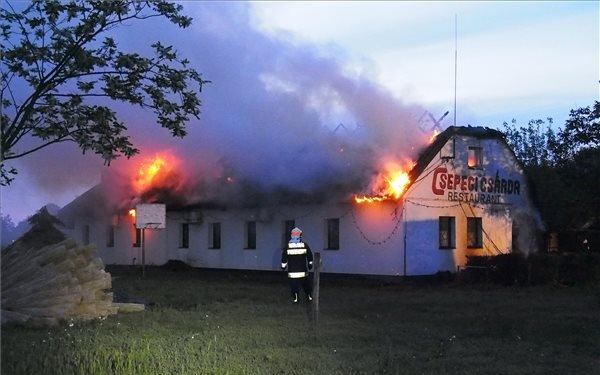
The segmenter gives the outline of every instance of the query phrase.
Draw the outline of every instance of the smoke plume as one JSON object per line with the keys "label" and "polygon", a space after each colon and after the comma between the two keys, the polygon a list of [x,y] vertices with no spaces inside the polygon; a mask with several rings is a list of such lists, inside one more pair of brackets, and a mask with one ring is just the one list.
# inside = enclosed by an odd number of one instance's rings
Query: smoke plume
{"label": "smoke plume", "polygon": [[[195,19],[189,29],[180,29],[161,21],[151,20],[120,29],[116,39],[120,49],[140,49],[158,40],[172,45],[210,82],[200,94],[203,102],[201,118],[187,124],[188,136],[183,139],[175,139],[154,123],[151,113],[124,106],[115,107],[129,129],[133,143],[143,152],[130,160],[120,159],[107,168],[96,159],[82,158],[75,147],[53,147],[52,157],[31,157],[24,166],[34,172],[40,185],[53,190],[67,189],[74,184],[102,174],[109,193],[123,200],[134,194],[128,184],[141,160],[153,157],[158,153],[169,153],[178,159],[178,168],[162,177],[162,183],[155,186],[153,199],[160,199],[161,191],[175,190],[186,197],[180,204],[190,204],[228,194],[239,197],[241,191],[259,196],[264,192],[291,191],[306,193],[325,191],[330,187],[358,193],[365,189],[384,161],[414,159],[429,137],[416,123],[423,109],[405,104],[365,74],[349,68],[349,62],[341,51],[302,43],[285,34],[277,37],[263,34],[252,26],[250,4],[241,2],[184,2],[184,11]],[[47,161],[53,161],[53,168],[47,168]]]}

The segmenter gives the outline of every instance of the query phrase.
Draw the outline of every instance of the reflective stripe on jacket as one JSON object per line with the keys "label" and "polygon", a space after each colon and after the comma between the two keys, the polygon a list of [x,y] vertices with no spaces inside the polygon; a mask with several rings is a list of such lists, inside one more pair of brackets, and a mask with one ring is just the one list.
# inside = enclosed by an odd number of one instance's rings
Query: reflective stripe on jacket
{"label": "reflective stripe on jacket", "polygon": [[284,270],[287,266],[288,278],[300,278],[308,276],[308,270],[312,267],[313,255],[308,244],[301,242],[296,243],[288,243],[286,248],[282,252],[281,266]]}
{"label": "reflective stripe on jacket", "polygon": [[288,272],[288,278],[300,278],[305,277],[309,274],[306,272]]}

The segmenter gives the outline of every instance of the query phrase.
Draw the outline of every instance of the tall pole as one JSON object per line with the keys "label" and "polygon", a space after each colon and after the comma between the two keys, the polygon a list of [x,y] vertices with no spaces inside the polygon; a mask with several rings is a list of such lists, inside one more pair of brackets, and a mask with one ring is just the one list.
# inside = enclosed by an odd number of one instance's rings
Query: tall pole
{"label": "tall pole", "polygon": [[455,13],[455,46],[454,77],[454,126],[456,126],[456,122],[457,102],[457,50],[457,16]]}
{"label": "tall pole", "polygon": [[141,228],[141,240],[142,260],[142,278],[145,278],[145,228]]}

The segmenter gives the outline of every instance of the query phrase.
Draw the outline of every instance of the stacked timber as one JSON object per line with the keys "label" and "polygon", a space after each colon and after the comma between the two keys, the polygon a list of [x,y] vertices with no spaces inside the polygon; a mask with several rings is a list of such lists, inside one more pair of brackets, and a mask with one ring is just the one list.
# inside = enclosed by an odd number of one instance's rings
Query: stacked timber
{"label": "stacked timber", "polygon": [[109,291],[111,287],[111,275],[105,271],[102,260],[94,256],[94,246],[81,246],[71,239],[66,239],[58,243],[41,247],[20,245],[14,246],[2,252],[1,277],[1,325],[12,323],[39,325],[52,325],[64,320],[88,320],[118,313],[119,306],[113,303],[113,295]]}

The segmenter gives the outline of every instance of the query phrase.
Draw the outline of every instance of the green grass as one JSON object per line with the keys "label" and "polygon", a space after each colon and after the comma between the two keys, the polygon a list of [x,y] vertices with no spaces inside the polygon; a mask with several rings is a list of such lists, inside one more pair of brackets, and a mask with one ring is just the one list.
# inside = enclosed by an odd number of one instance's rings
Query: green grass
{"label": "green grass", "polygon": [[1,374],[261,374],[518,374],[596,374],[600,368],[600,298],[594,290],[582,288],[533,287],[529,288],[509,288],[490,285],[427,284],[414,282],[388,283],[369,278],[353,278],[322,275],[320,309],[317,325],[308,304],[291,304],[284,275],[249,272],[198,270],[176,272],[149,267],[146,278],[140,279],[138,271],[120,268],[108,269],[113,274],[113,287],[157,303],[153,308],[140,313],[128,313],[88,322],[67,323],[51,328],[2,327]]}

